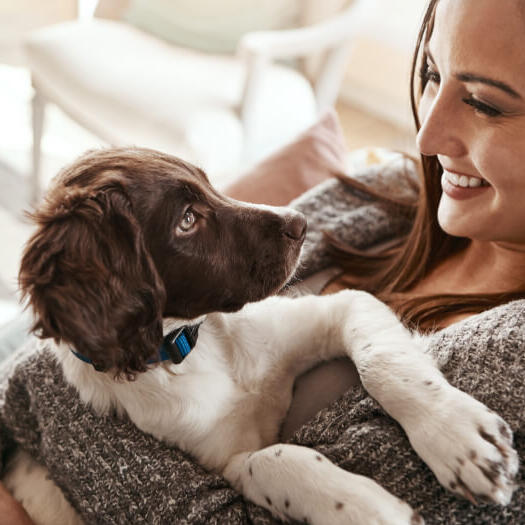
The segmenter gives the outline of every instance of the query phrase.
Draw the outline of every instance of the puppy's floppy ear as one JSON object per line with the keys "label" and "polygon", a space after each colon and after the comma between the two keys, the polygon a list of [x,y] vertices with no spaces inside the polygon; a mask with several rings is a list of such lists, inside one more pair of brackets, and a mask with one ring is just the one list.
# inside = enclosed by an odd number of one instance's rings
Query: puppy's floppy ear
{"label": "puppy's floppy ear", "polygon": [[151,357],[162,341],[162,314],[165,303],[165,289],[145,244],[141,228],[136,219],[124,189],[116,185],[88,194],[70,188],[65,196],[53,202],[48,200],[32,217],[40,227],[26,245],[21,264],[19,279],[23,295],[28,298],[36,316],[34,327],[40,337],[49,337],[69,344],[78,352],[88,357],[99,367],[132,377],[134,373],[145,370],[147,359]]}

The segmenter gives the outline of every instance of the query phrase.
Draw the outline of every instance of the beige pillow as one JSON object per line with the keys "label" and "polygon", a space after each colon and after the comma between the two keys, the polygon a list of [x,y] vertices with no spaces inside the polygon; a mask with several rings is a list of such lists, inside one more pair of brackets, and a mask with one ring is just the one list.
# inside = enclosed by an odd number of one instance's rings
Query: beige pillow
{"label": "beige pillow", "polygon": [[299,136],[296,140],[267,158],[226,188],[225,193],[236,199],[256,203],[276,205],[285,205],[308,189],[333,176],[334,172],[344,172],[344,160],[346,149],[344,136],[337,115],[334,110],[330,110],[314,125]]}

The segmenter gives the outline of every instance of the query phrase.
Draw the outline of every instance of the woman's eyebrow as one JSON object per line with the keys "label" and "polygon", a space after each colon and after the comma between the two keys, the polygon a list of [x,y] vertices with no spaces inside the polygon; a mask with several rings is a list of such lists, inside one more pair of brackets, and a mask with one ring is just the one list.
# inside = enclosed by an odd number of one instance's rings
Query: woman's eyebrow
{"label": "woman's eyebrow", "polygon": [[[500,89],[515,99],[522,99],[522,96],[515,90],[507,84],[501,81],[480,75],[466,72],[462,72],[454,75],[457,80],[467,83],[480,83]],[[434,59],[427,44],[425,47],[424,51],[429,59],[433,64],[437,64]]]}
{"label": "woman's eyebrow", "polygon": [[499,89],[510,95],[512,97],[518,99],[522,99],[521,95],[512,88],[507,84],[501,81],[478,75],[470,73],[456,73],[455,77],[459,80],[466,83],[480,83],[488,85]]}

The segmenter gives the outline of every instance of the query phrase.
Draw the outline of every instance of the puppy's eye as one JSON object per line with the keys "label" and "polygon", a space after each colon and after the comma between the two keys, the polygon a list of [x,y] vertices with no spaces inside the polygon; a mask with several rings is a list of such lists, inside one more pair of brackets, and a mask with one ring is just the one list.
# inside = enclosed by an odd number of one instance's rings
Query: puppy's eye
{"label": "puppy's eye", "polygon": [[187,232],[191,231],[194,227],[196,223],[196,217],[192,210],[188,209],[184,214],[184,215],[181,221],[178,225],[178,229],[179,229],[183,232]]}

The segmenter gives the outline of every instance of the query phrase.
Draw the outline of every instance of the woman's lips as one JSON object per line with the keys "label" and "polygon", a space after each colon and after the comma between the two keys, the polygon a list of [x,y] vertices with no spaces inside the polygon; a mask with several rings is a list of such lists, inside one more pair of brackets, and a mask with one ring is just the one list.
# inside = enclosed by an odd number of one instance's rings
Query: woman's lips
{"label": "woman's lips", "polygon": [[468,199],[477,196],[490,188],[489,184],[481,178],[444,170],[441,181],[443,192],[452,199],[461,200]]}

